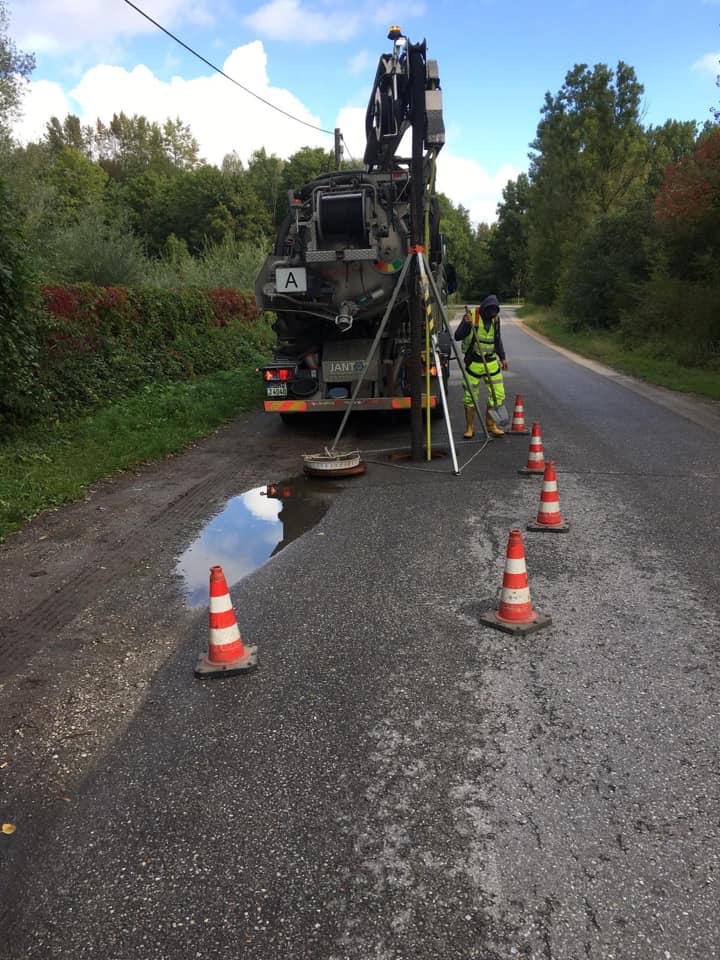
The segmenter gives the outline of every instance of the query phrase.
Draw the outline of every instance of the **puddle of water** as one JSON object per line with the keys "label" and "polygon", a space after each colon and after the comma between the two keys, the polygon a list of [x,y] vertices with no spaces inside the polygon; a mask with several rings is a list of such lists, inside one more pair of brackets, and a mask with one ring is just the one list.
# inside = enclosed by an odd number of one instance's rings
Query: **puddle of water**
{"label": "puddle of water", "polygon": [[230,586],[257,569],[287,545],[317,524],[327,511],[333,494],[342,488],[324,481],[314,481],[303,476],[255,488],[229,500],[222,512],[211,520],[196,539],[177,559],[176,572],[184,579],[186,600],[192,608],[208,603],[209,568],[219,563]]}

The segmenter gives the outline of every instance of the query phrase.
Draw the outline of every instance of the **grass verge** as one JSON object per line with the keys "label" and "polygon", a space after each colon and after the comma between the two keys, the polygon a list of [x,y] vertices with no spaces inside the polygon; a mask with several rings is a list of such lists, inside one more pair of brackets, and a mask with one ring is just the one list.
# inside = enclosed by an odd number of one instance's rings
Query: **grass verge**
{"label": "grass verge", "polygon": [[53,425],[39,425],[28,429],[22,435],[0,443],[0,542],[44,509],[77,499],[89,484],[142,462],[157,460],[184,449],[194,440],[207,434],[239,413],[259,407],[264,393],[262,384],[253,366],[233,371],[222,371],[190,381],[146,386],[140,394],[95,411],[90,416]]}
{"label": "grass verge", "polygon": [[534,306],[524,306],[516,313],[530,328],[547,337],[555,343],[588,358],[602,363],[614,369],[647,382],[685,393],[693,393],[720,401],[720,373],[717,368],[687,367],[668,357],[658,358],[649,344],[630,348],[623,344],[617,331],[572,331],[567,329],[552,311]]}

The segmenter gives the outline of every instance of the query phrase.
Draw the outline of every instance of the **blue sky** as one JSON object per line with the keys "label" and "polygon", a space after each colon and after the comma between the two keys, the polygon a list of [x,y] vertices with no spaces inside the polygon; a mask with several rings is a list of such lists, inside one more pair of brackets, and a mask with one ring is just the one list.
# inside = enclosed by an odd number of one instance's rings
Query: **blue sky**
{"label": "blue sky", "polygon": [[[388,51],[387,28],[397,22],[412,42],[427,40],[429,56],[438,61],[444,100],[446,143],[438,164],[438,188],[469,209],[473,220],[492,221],[505,182],[527,168],[528,145],[535,135],[545,92],[557,93],[575,63],[630,63],[644,87],[644,119],[647,126],[671,119],[705,121],[720,100],[714,77],[720,70],[720,0],[502,0],[368,3],[364,0],[278,0],[247,2],[227,0],[138,0],[136,5],[247,87],[315,127],[341,128],[353,158],[361,160],[364,148],[364,114],[379,54]],[[191,125],[205,158],[217,164],[233,149],[245,160],[259,147],[286,157],[305,144],[332,147],[332,137],[282,117],[223,79],[152,26],[122,0],[9,0],[10,34],[21,48],[36,53],[37,66],[25,105],[25,117],[16,132],[21,138],[38,137],[51,114],[77,113],[85,123],[121,110],[159,120],[178,115]]]}

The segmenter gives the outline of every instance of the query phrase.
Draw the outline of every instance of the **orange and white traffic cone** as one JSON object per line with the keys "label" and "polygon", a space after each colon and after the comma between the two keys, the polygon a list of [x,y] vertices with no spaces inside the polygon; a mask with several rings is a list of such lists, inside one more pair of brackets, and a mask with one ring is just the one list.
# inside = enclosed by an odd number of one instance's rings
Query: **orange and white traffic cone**
{"label": "orange and white traffic cone", "polygon": [[537,517],[535,521],[528,522],[527,529],[533,531],[542,531],[565,532],[569,529],[569,523],[563,521],[560,510],[558,484],[553,460],[546,463]]}
{"label": "orange and white traffic cone", "polygon": [[550,616],[534,610],[531,602],[522,536],[520,529],[510,529],[500,602],[497,611],[485,613],[480,616],[480,622],[511,634],[524,634],[536,631],[552,623]]}
{"label": "orange and white traffic cone", "polygon": [[530,431],[526,427],[524,416],[524,408],[523,399],[521,395],[517,393],[509,435],[528,435]]}
{"label": "orange and white traffic cone", "polygon": [[230,675],[248,671],[257,665],[257,646],[244,646],[233,610],[228,588],[221,565],[211,567],[210,573],[209,596],[209,646],[207,654],[199,658],[195,670],[195,677],[208,678]]}
{"label": "orange and white traffic cone", "polygon": [[540,425],[537,421],[533,423],[528,455],[526,466],[518,471],[519,474],[527,476],[532,475],[543,475],[545,466],[543,446]]}

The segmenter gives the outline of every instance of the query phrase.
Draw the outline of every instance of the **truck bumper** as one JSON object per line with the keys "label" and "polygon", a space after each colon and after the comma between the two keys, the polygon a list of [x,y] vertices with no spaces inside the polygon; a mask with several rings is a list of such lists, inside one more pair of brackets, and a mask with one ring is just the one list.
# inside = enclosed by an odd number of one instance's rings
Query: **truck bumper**
{"label": "truck bumper", "polygon": [[[342,411],[352,404],[350,399],[293,400],[264,400],[264,411],[274,413],[288,413]],[[353,410],[410,410],[412,399],[408,397],[390,397],[388,398],[358,398],[352,403]],[[430,407],[434,408],[437,404],[437,397],[430,396]],[[427,398],[423,394],[422,401],[422,408],[427,407]]]}

